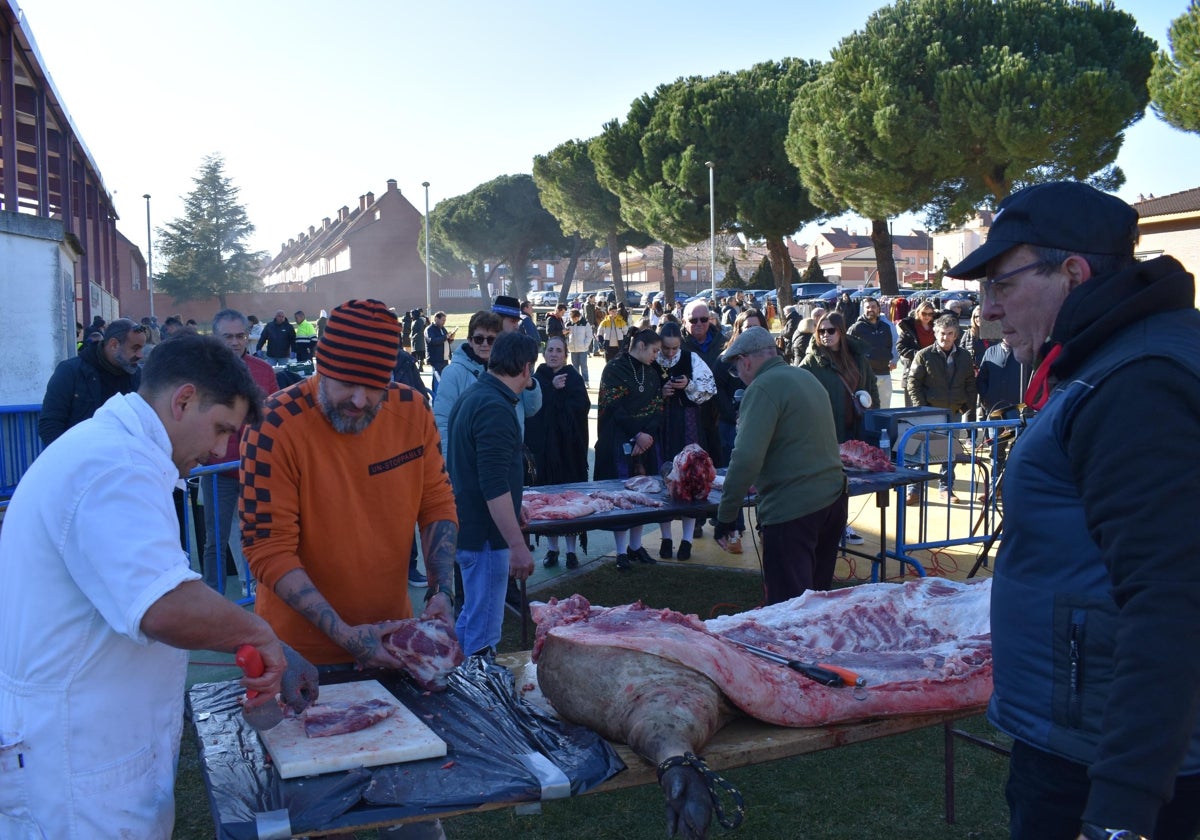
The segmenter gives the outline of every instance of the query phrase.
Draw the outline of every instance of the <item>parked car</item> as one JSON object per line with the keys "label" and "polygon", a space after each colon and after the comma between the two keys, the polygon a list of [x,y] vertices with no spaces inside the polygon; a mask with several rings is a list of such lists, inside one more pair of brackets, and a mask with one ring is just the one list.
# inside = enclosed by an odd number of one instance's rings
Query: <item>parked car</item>
{"label": "parked car", "polygon": [[861,300],[868,297],[875,298],[879,298],[881,294],[881,290],[876,287],[865,288],[859,289],[851,293],[851,300]]}
{"label": "parked car", "polygon": [[535,306],[555,306],[558,301],[558,296],[557,291],[550,290],[548,291],[536,291],[529,293],[528,300]]}
{"label": "parked car", "polygon": [[[793,301],[815,300],[825,293],[831,291],[837,292],[839,289],[838,284],[827,282],[811,282],[807,283],[792,284]],[[777,301],[777,290],[771,290],[764,295],[764,300]]]}
{"label": "parked car", "polygon": [[[626,290],[626,294],[625,303],[628,308],[641,307],[643,296],[640,291],[632,290]],[[597,299],[609,303],[616,301],[615,292],[610,290],[603,292],[597,293]]]}
{"label": "parked car", "polygon": [[[644,301],[644,305],[649,306],[655,301],[661,298],[665,300],[665,292],[659,291],[648,293]],[[690,297],[687,293],[678,291],[674,292],[676,301],[686,303]]]}

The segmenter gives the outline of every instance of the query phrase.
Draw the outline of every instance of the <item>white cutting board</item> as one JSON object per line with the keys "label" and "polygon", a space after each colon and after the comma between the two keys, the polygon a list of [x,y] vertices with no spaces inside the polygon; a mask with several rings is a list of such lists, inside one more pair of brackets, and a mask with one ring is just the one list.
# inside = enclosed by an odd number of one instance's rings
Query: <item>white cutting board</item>
{"label": "white cutting board", "polygon": [[393,714],[373,726],[355,732],[312,739],[305,734],[302,718],[289,716],[274,727],[259,734],[283,779],[341,771],[358,767],[369,767],[443,756],[447,753],[447,744],[376,680],[320,686],[318,704],[361,702],[377,698],[395,706]]}

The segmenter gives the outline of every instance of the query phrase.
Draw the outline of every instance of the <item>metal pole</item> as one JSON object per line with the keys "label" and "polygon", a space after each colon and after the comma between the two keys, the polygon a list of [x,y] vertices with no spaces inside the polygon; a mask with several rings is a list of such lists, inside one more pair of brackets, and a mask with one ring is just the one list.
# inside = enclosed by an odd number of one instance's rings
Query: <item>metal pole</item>
{"label": "metal pole", "polygon": [[152,274],[152,242],[151,235],[150,194],[144,194],[143,198],[146,202],[147,251],[147,286],[149,297],[149,316],[153,319],[155,315],[154,308]]}
{"label": "metal pole", "polygon": [[426,318],[432,318],[431,293],[429,243],[429,182],[421,182],[425,192],[425,215],[424,213],[425,257],[426,297]]}
{"label": "metal pole", "polygon": [[705,165],[709,171],[710,213],[710,295],[712,302],[716,303],[715,282],[715,206],[714,173],[715,165],[713,161],[706,161]]}

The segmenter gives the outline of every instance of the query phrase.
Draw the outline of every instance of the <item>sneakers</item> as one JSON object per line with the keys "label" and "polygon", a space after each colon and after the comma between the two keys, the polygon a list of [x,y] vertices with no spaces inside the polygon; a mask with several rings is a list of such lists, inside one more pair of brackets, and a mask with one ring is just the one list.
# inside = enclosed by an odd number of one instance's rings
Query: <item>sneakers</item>
{"label": "sneakers", "polygon": [[654,564],[658,561],[651,557],[644,547],[639,546],[639,547],[635,549],[631,548],[629,552],[631,559],[635,559],[639,562],[645,564]]}
{"label": "sneakers", "polygon": [[910,486],[906,494],[905,500],[907,505],[918,505],[920,502],[920,490],[915,486]]}
{"label": "sneakers", "polygon": [[864,543],[864,538],[855,531],[851,526],[847,526],[844,533],[844,543],[850,545],[860,545]]}
{"label": "sneakers", "polygon": [[940,498],[944,501],[948,500],[952,504],[957,504],[961,502],[951,489],[941,489],[939,492]]}
{"label": "sneakers", "polygon": [[692,536],[693,540],[703,538],[703,524],[702,520],[697,520],[695,524],[694,529]]}
{"label": "sneakers", "polygon": [[742,554],[743,550],[740,533],[733,531],[725,541],[724,550],[729,553],[734,554]]}
{"label": "sneakers", "polygon": [[677,555],[677,560],[684,561],[690,559],[691,555],[692,543],[687,540],[682,540]]}
{"label": "sneakers", "polygon": [[580,565],[576,552],[567,552],[566,557],[565,565],[568,570],[577,569]]}
{"label": "sneakers", "polygon": [[616,560],[616,567],[618,571],[629,571],[632,567],[628,553],[622,553],[617,555]]}
{"label": "sneakers", "polygon": [[548,550],[543,563],[544,568],[553,568],[558,566],[559,558],[559,551],[555,550]]}
{"label": "sneakers", "polygon": [[409,570],[408,579],[409,585],[417,587],[424,586],[427,584],[427,577],[416,568],[412,568]]}
{"label": "sneakers", "polygon": [[659,554],[659,558],[668,560],[673,558],[673,541],[670,539],[663,539],[660,545]]}

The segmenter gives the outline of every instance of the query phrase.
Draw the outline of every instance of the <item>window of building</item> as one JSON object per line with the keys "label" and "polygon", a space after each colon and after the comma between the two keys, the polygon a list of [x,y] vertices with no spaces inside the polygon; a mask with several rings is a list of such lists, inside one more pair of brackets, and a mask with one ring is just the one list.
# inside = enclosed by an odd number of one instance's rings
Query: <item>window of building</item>
{"label": "window of building", "polygon": [[555,266],[549,262],[545,267],[545,277],[551,280],[555,278]]}

